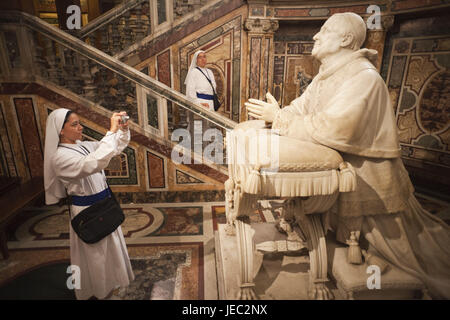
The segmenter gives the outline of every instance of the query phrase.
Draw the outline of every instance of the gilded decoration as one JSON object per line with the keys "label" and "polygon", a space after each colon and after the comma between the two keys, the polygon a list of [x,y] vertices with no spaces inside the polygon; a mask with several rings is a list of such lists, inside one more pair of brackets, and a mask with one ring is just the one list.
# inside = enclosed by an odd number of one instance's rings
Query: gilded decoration
{"label": "gilded decoration", "polygon": [[423,92],[422,99],[420,103],[419,120],[424,129],[431,133],[439,133],[444,131],[449,128],[450,122],[450,71],[443,71],[434,76],[428,83],[428,84]]}
{"label": "gilded decoration", "polygon": [[441,166],[449,166],[449,160],[450,128],[450,38],[443,36],[431,36],[427,37],[413,37],[397,38],[393,40],[387,82],[396,115],[400,142],[403,152],[403,157],[426,161]]}
{"label": "gilded decoration", "polygon": [[293,100],[302,94],[317,73],[320,65],[318,61],[311,56],[313,41],[275,41],[274,69],[273,86],[273,94],[279,104],[284,106],[288,104]]}
{"label": "gilded decoration", "polygon": [[419,94],[421,89],[428,78],[434,73],[439,70],[435,65],[434,61],[431,61],[429,56],[413,56],[410,60],[408,73],[406,82],[404,83],[408,86],[417,94]]}

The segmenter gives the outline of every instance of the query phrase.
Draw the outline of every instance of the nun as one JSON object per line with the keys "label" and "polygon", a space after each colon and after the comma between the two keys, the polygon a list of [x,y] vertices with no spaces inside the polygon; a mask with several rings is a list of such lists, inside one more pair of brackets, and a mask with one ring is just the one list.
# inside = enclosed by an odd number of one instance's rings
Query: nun
{"label": "nun", "polygon": [[206,68],[207,60],[205,51],[199,49],[194,55],[185,80],[186,90],[186,96],[194,102],[201,105],[214,112],[214,106],[213,95],[216,90],[216,82],[213,73],[210,69]]}
{"label": "nun", "polygon": [[[62,108],[52,111],[47,119],[45,142],[44,169],[45,199],[47,205],[55,204],[68,195],[74,197],[70,207],[70,219],[74,218],[79,212],[105,197],[105,191],[108,187],[103,169],[107,167],[111,158],[121,153],[130,141],[130,134],[127,123],[122,123],[121,117],[125,112],[113,113],[110,122],[110,129],[100,141],[81,141],[83,128],[77,114],[67,109]],[[78,301],[92,298],[105,299],[111,298],[115,289],[128,286],[134,277],[123,234],[120,226],[112,233],[94,244],[89,244],[82,241],[70,226],[70,249],[71,265],[79,268],[79,283],[74,283],[75,294]]]}

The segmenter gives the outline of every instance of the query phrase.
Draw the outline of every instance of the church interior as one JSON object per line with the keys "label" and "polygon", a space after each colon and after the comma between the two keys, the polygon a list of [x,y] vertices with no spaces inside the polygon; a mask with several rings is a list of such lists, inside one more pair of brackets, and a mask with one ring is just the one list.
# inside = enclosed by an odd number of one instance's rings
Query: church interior
{"label": "church interior", "polygon": [[[319,70],[320,64],[311,54],[315,36],[326,19],[338,12],[354,12],[369,23],[377,11],[377,26],[368,28],[364,47],[378,51],[376,67],[388,87],[397,125],[402,160],[414,185],[416,198],[426,210],[450,225],[450,3],[444,0],[144,0],[17,0],[0,2],[0,245],[0,299],[76,299],[66,284],[70,262],[69,237],[70,222],[67,205],[45,205],[43,177],[46,118],[56,108],[67,108],[77,113],[82,121],[84,140],[98,141],[108,132],[110,114],[124,109],[130,117],[131,141],[121,154],[110,161],[104,172],[125,214],[122,230],[136,278],[129,287],[117,289],[116,295],[125,300],[207,300],[234,299],[237,285],[238,261],[234,239],[222,232],[227,221],[225,183],[230,175],[226,161],[213,162],[205,159],[203,152],[210,142],[203,137],[204,129],[215,128],[222,134],[250,118],[244,104],[250,98],[263,100],[270,91],[281,106],[285,106],[303,93]],[[275,252],[256,255],[255,292],[260,298],[279,300],[308,300],[309,254]],[[336,254],[328,257],[328,285],[335,299],[423,299],[422,287],[411,279],[406,288],[386,287],[380,291],[367,289],[365,267],[349,265],[347,270],[334,270],[333,261],[342,258]],[[185,80],[193,55],[198,50],[205,50],[208,60],[207,66],[214,74],[221,107],[217,112],[201,113],[186,98]],[[283,209],[278,199],[266,199],[258,202],[249,216],[256,243],[281,240],[284,235],[275,228]],[[173,133],[180,128],[191,134],[192,157],[186,162],[173,161],[178,141]],[[80,26],[70,26],[71,13],[65,11],[72,4],[80,8]],[[188,124],[200,117],[209,125],[200,129]],[[338,246],[327,233],[328,251]],[[359,271],[363,279],[341,279]],[[359,286],[351,296],[345,286],[353,286]]]}

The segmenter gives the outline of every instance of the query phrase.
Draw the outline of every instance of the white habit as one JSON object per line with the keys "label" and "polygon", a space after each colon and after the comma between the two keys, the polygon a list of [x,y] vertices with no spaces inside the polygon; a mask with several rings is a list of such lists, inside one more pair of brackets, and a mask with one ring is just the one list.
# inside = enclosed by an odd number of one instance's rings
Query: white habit
{"label": "white habit", "polygon": [[[75,289],[77,299],[87,299],[94,296],[100,299],[104,298],[117,287],[127,286],[134,278],[124,238],[120,225],[114,232],[98,242],[93,244],[87,244],[80,239],[70,225],[70,248],[71,264],[79,266],[81,271],[81,289]],[[103,170],[108,164],[111,158],[119,154],[127,145],[130,139],[130,133],[119,130],[115,133],[108,132],[100,142],[79,141],[75,144],[61,144],[52,158],[53,168],[57,177],[67,190],[69,195],[86,196],[96,194],[107,188],[106,179]],[[71,219],[87,207],[71,205]],[[89,154],[79,146],[83,146],[89,150]],[[67,148],[75,149],[79,152]]]}
{"label": "white habit", "polygon": [[[194,102],[198,104],[205,103],[209,104],[209,110],[214,111],[214,104],[213,100],[208,100],[197,97],[197,93],[202,94],[213,95],[214,93],[212,88],[209,82],[206,78],[205,75],[209,78],[214,87],[214,90],[216,90],[216,84],[213,73],[210,69],[206,68],[202,68],[198,67],[196,63],[198,54],[204,52],[200,50],[195,53],[192,60],[191,65],[185,80],[186,88],[186,96]],[[202,71],[201,73],[196,67],[200,68]],[[202,72],[205,74],[204,76]]]}

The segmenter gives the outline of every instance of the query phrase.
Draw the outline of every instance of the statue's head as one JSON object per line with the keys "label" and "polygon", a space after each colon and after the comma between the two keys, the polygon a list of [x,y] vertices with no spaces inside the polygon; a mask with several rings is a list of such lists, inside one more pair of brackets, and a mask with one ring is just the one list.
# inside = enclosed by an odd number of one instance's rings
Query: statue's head
{"label": "statue's head", "polygon": [[333,54],[342,49],[347,49],[355,51],[360,49],[366,37],[366,25],[361,17],[355,13],[347,12],[345,13],[338,13],[331,16],[324,24],[319,32],[312,38],[315,42],[312,52],[312,55],[316,58],[321,61],[328,56]]}

